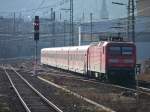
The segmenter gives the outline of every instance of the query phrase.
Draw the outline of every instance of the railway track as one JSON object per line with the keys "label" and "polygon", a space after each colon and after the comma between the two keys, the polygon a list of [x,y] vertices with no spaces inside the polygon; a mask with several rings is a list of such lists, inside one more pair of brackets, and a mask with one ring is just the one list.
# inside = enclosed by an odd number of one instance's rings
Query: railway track
{"label": "railway track", "polygon": [[[134,88],[130,88],[114,84],[103,82],[101,82],[95,79],[88,79],[88,78],[77,75],[75,75],[75,73],[66,72],[66,71],[59,69],[59,70],[55,68],[51,67],[53,68],[45,66],[43,68],[42,66],[40,70],[47,71],[45,72],[53,76],[58,77],[70,79],[73,79],[81,81],[95,84],[99,84],[110,87],[111,89],[112,87],[115,88],[121,89],[119,90],[124,92],[122,92],[123,94],[124,95],[136,97],[138,93],[139,94],[142,93],[142,94],[146,94],[146,95],[150,96],[150,82],[140,81],[138,81],[139,85],[139,86],[137,89],[136,86]],[[49,71],[46,69],[50,69]]]}
{"label": "railway track", "polygon": [[[135,90],[131,88],[127,88],[119,85],[111,84],[107,82],[103,82],[93,78],[94,79],[90,78],[84,77],[76,74],[76,73],[67,72],[63,70],[57,70],[57,68],[52,68],[52,70],[49,66],[50,71],[47,71],[46,73],[53,76],[65,78],[71,79],[75,79],[80,81],[92,83],[98,84],[102,84],[111,85],[116,87],[126,89],[133,90]],[[46,71],[44,67],[42,67],[40,68],[44,71],[45,70]]]}
{"label": "railway track", "polygon": [[73,79],[85,82],[96,84],[101,84],[105,86],[105,85],[109,87],[112,87],[117,88],[130,94],[133,93],[133,95],[135,95],[136,97],[137,93],[143,93],[149,96],[150,96],[150,82],[144,81],[138,81],[139,87],[137,88],[133,87],[135,88],[130,88],[122,86],[109,83],[101,82],[95,79],[90,79],[80,76],[73,75],[73,74],[62,71],[63,72],[56,70],[55,71],[55,67],[53,71],[52,69],[50,73],[47,74],[51,74],[50,75],[64,78]]}
{"label": "railway track", "polygon": [[[21,70],[21,72],[19,69],[13,68],[13,70],[15,73],[20,75],[24,77],[31,84],[47,98],[49,99],[56,104],[63,109],[64,112],[78,112],[83,111],[83,112],[87,110],[89,112],[97,111],[100,112],[113,112],[112,110],[108,108],[96,103],[92,101],[90,102],[88,99],[84,98],[88,101],[83,100],[83,98],[82,98],[77,95],[79,97],[76,97],[68,92],[65,92],[60,89],[55,87],[54,85],[50,86],[50,85],[42,81],[37,78],[35,77],[37,76],[31,76],[34,74],[26,72],[25,72]],[[11,71],[12,71],[12,66],[10,70],[10,67],[6,68]]]}
{"label": "railway track", "polygon": [[143,92],[149,95],[150,95],[150,82],[146,81],[143,81],[139,80],[138,83],[138,89]]}
{"label": "railway track", "polygon": [[138,81],[139,85],[140,86],[145,88],[149,88],[150,90],[150,82],[146,81],[142,81],[140,80]]}
{"label": "railway track", "polygon": [[[136,101],[135,98],[137,94],[137,90],[123,87],[121,86],[109,84],[108,83],[106,84],[93,79],[91,80],[90,78],[89,80],[84,77],[72,75],[71,73],[67,73],[63,71],[63,72],[51,69],[44,70],[44,68],[40,68],[38,73],[38,70],[37,72],[37,76],[43,76],[42,74],[46,74],[44,76],[48,76],[52,77],[49,80],[50,81],[68,89],[73,91],[74,92],[79,94],[80,95],[90,99],[96,102],[105,106],[113,109],[119,112],[131,112],[130,109],[134,109],[133,110],[137,107],[133,106],[136,105]],[[140,102],[144,102],[141,104],[140,105],[142,106],[141,109],[143,112],[142,107],[144,107],[144,103],[145,103],[149,104],[149,101],[146,100],[150,98],[149,97],[143,98],[141,100],[141,96],[143,96],[143,94],[140,94],[140,98]],[[21,74],[28,73],[28,72],[32,74],[32,72],[27,70],[21,70],[17,69]],[[128,110],[121,109],[123,108],[118,107],[118,102],[120,106],[121,104],[122,106],[122,107],[127,109]],[[110,101],[113,98],[114,99],[119,98],[119,100],[114,101]],[[125,99],[130,101],[121,101],[126,97],[128,99]],[[133,105],[132,108],[130,107],[128,107],[132,105]],[[114,95],[111,99],[111,97],[114,93]],[[33,78],[36,77],[36,76],[33,76]],[[47,77],[47,82],[48,80],[48,78],[49,77]],[[143,91],[141,90],[139,89],[139,91]],[[106,105],[104,104],[109,103]],[[64,82],[61,81],[65,80],[64,81]],[[46,78],[46,77],[42,77],[45,78]],[[106,103],[105,101],[106,98]],[[109,100],[109,102],[107,101],[108,100]],[[129,98],[128,96],[129,94]],[[104,96],[104,100],[103,98]],[[110,96],[110,100],[109,98]],[[129,106],[128,104],[129,102]],[[145,112],[147,112],[146,110]],[[51,71],[48,71],[49,70]],[[83,90],[85,91],[82,91]]]}
{"label": "railway track", "polygon": [[3,68],[4,70],[12,86],[12,87],[17,95],[20,101],[24,107],[24,108],[26,111],[27,112],[64,112],[60,109],[54,104],[45,97],[37,90],[24,78],[17,72],[11,67],[10,66],[11,70],[7,70],[4,66]]}

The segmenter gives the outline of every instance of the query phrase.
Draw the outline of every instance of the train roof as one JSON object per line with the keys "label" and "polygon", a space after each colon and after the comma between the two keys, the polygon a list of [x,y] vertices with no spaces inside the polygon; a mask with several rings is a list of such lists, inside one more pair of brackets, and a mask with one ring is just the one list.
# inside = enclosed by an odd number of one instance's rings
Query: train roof
{"label": "train roof", "polygon": [[119,41],[101,41],[99,42],[94,42],[89,45],[79,46],[74,46],[62,47],[48,48],[44,48],[40,51],[62,51],[60,50],[65,51],[69,51],[67,50],[72,51],[73,51],[77,49],[79,50],[77,51],[85,51],[91,46],[105,46],[109,44],[120,44],[118,43],[122,44],[126,44],[124,43],[129,44],[135,44],[133,42],[129,42]]}
{"label": "train roof", "polygon": [[100,41],[98,45],[103,45],[104,46],[108,44],[135,44],[133,42],[125,41],[101,41],[101,43]]}
{"label": "train roof", "polygon": [[44,51],[61,51],[59,50],[65,51],[69,51],[67,50],[72,51],[73,51],[77,49],[80,51],[84,51],[88,49],[90,46],[91,45],[86,45],[84,46],[73,46],[65,47],[61,47],[49,48],[45,48],[41,50]]}

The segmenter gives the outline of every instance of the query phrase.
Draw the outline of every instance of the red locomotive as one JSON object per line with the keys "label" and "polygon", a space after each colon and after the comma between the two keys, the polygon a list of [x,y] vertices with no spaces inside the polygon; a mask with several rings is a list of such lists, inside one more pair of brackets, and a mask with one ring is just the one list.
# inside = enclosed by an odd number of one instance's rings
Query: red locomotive
{"label": "red locomotive", "polygon": [[135,80],[135,76],[136,58],[136,48],[134,43],[130,42],[121,42],[107,41],[103,41],[101,42],[85,46],[64,47],[52,48],[46,48],[41,50],[41,63],[45,65],[48,65],[70,71],[79,73],[85,76],[91,77],[93,78],[97,78],[101,80],[118,81],[132,80],[131,81]]}

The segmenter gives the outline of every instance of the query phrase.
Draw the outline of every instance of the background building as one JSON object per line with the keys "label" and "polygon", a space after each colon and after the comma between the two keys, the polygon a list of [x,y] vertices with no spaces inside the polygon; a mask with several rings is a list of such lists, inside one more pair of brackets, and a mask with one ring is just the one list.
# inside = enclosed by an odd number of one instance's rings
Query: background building
{"label": "background building", "polygon": [[150,0],[138,0],[137,2],[138,16],[150,16]]}

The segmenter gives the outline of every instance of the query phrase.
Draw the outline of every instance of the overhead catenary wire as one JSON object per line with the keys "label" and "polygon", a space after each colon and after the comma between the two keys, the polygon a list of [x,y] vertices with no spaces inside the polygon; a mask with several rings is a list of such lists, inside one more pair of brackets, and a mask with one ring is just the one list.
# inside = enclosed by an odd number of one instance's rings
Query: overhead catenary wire
{"label": "overhead catenary wire", "polygon": [[[42,0],[37,9],[41,7],[45,2],[45,0]],[[36,10],[32,13],[35,14],[37,10]]]}
{"label": "overhead catenary wire", "polygon": [[[39,10],[46,9],[55,8],[63,5],[68,2],[70,1],[68,0],[62,0],[55,3],[55,4],[44,6],[41,7],[41,4],[43,5],[45,1],[46,0],[43,0],[41,3],[38,8],[27,9],[25,10],[18,10],[13,12],[17,13],[30,12],[36,11]],[[12,11],[0,11],[0,13],[12,13]]]}
{"label": "overhead catenary wire", "polygon": [[[26,10],[22,10],[18,11],[18,10],[14,12],[17,13],[30,12],[35,12],[39,10],[47,9],[60,7],[60,6],[64,5],[64,4],[69,2],[71,0],[62,0],[58,2],[57,2],[54,4],[41,7],[40,5],[42,5],[45,0],[43,0],[39,6],[38,8],[28,9]],[[146,10],[150,9],[150,7],[145,7],[147,8],[144,8],[135,12],[135,15],[137,15],[137,14],[145,11]],[[1,13],[13,13],[8,11],[5,12],[4,11],[0,12]],[[103,21],[109,21],[107,20],[100,20]],[[113,20],[114,18],[110,19],[108,20]],[[125,17],[126,17],[126,16],[125,15]],[[123,17],[122,16],[122,18],[123,18]],[[98,20],[99,20],[99,19],[98,18]]]}
{"label": "overhead catenary wire", "polygon": [[[150,7],[147,7],[137,11],[137,12],[135,12],[135,14],[139,13],[139,12],[142,12],[145,11],[145,10],[150,9]],[[59,3],[62,4],[68,2],[69,0],[63,0],[60,2]],[[104,21],[111,21],[111,20],[116,20],[116,19],[102,20],[103,23]],[[42,5],[45,0],[43,0],[39,6]],[[45,7],[39,7],[35,9],[41,9],[41,8],[45,8]],[[98,21],[99,19],[95,19],[93,18],[93,22],[94,22],[94,19],[95,21]],[[125,20],[123,20],[125,22],[125,21],[129,21],[125,19]],[[145,22],[145,21],[143,23],[146,23],[147,21]],[[122,18],[119,18],[119,19],[122,19]],[[99,21],[100,23],[101,21]],[[123,18],[124,19],[124,18]],[[80,21],[79,21],[80,22]],[[142,23],[142,22],[141,22]],[[124,25],[125,26],[125,25]]]}
{"label": "overhead catenary wire", "polygon": [[[23,38],[13,39],[9,39],[5,40],[7,39],[3,40],[0,40],[1,41],[17,41],[29,39],[33,39],[32,35],[31,37]],[[142,23],[142,24],[150,22],[150,20],[148,21],[146,21],[138,22],[138,24]],[[121,26],[126,27],[128,25],[123,25]],[[47,37],[42,38],[42,39],[47,38],[49,38],[49,36]],[[109,27],[108,29],[110,29]],[[136,21],[136,23],[137,23],[137,22]]]}

